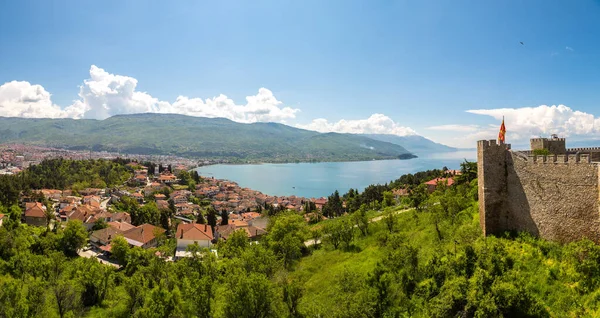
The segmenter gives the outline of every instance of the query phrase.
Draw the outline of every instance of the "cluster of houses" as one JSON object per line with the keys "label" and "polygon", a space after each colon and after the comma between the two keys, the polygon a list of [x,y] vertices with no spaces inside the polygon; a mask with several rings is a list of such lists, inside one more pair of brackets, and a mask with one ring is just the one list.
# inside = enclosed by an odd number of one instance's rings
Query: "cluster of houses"
{"label": "cluster of houses", "polygon": [[[76,192],[69,190],[44,189],[37,191],[37,195],[23,196],[21,200],[24,211],[22,219],[24,223],[35,226],[61,225],[70,220],[80,220],[89,232],[89,241],[93,248],[105,253],[110,253],[112,240],[121,235],[130,245],[146,249],[156,247],[161,238],[165,238],[166,229],[150,224],[132,225],[130,213],[110,211],[110,204],[118,202],[125,196],[135,199],[142,206],[153,200],[159,209],[171,209],[171,202],[174,206],[178,225],[172,236],[177,240],[176,258],[188,256],[187,247],[191,244],[197,244],[201,247],[209,247],[219,239],[226,240],[236,230],[243,230],[251,240],[257,240],[266,233],[267,219],[262,217],[260,213],[249,211],[266,202],[270,204],[302,205],[298,198],[280,198],[265,196],[259,192],[241,188],[234,183],[223,180],[208,179],[197,187],[194,192],[185,189],[162,191],[179,181],[176,176],[168,171],[155,175],[149,175],[146,168],[137,166],[134,175],[126,187],[115,189],[97,189],[89,188]],[[221,226],[221,215],[217,219],[218,225],[213,228],[208,225],[195,223],[197,216],[204,208],[196,203],[200,199],[209,201],[213,207],[229,212],[228,223]],[[102,220],[107,226],[96,230],[95,226]],[[232,202],[236,205],[224,205],[218,202]],[[40,195],[45,198],[46,205],[40,202]],[[4,217],[0,214],[0,226]],[[174,169],[183,169],[186,167],[177,167]],[[255,199],[261,197],[259,202]]]}

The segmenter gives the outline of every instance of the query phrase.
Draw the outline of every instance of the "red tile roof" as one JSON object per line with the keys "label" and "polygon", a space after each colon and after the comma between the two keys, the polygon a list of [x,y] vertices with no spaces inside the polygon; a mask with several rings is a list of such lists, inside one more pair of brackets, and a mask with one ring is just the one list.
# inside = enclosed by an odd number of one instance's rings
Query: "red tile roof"
{"label": "red tile roof", "polygon": [[177,229],[176,235],[177,239],[190,240],[198,241],[203,240],[213,240],[213,234],[210,226],[203,224],[196,224],[198,223],[188,224],[180,223]]}
{"label": "red tile roof", "polygon": [[156,237],[154,233],[164,233],[165,231],[164,229],[154,226],[150,224],[143,224],[139,226],[129,230],[123,233],[123,237],[145,244],[149,242]]}
{"label": "red tile roof", "polygon": [[33,206],[29,208],[25,211],[25,215],[26,217],[45,218],[46,216],[45,211],[42,204],[38,202],[36,202]]}
{"label": "red tile roof", "polygon": [[111,227],[124,232],[132,229],[136,227],[130,224],[131,223],[123,222],[113,221],[111,222],[106,223]]}
{"label": "red tile roof", "polygon": [[429,181],[424,184],[431,185],[436,185],[441,182],[449,186],[453,185],[454,183],[454,179],[452,178],[436,178],[434,179]]}

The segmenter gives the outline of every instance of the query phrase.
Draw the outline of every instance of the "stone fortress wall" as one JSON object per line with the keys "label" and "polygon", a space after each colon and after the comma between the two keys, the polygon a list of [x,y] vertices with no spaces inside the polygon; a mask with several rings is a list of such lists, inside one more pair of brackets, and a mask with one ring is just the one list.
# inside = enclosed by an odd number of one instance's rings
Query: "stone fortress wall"
{"label": "stone fortress wall", "polygon": [[[600,197],[599,165],[594,158],[600,158],[600,148],[582,148],[566,149],[564,138],[553,137],[552,139],[538,138],[531,140],[532,151],[515,151],[507,144],[497,144],[495,140],[481,140],[477,144],[480,223],[484,234],[500,234],[506,231],[525,231],[547,239],[562,242],[568,242],[584,238],[588,238],[596,242],[600,242],[600,207],[598,201]],[[533,155],[535,149],[546,149],[551,155]]]}

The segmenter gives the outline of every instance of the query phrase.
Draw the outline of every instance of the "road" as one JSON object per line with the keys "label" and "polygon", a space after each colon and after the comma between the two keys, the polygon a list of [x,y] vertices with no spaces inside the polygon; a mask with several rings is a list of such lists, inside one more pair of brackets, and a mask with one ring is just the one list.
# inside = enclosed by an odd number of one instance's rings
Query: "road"
{"label": "road", "polygon": [[[316,244],[320,244],[322,240],[318,240],[312,239],[304,242],[305,246],[309,247]],[[384,215],[380,215],[380,216],[375,217],[370,220],[369,223],[377,222],[381,220],[385,217]],[[401,210],[395,212],[395,214],[399,214],[404,213],[415,209],[413,208],[410,208]],[[381,213],[381,211],[378,211],[378,213]],[[354,225],[354,227],[357,227],[357,225]]]}
{"label": "road", "polygon": [[101,264],[105,264],[110,265],[114,267],[119,268],[120,266],[119,264],[115,263],[111,260],[106,258],[104,255],[97,253],[94,251],[90,249],[91,250],[85,250],[81,249],[78,253],[80,257],[90,258],[94,258],[98,260]]}

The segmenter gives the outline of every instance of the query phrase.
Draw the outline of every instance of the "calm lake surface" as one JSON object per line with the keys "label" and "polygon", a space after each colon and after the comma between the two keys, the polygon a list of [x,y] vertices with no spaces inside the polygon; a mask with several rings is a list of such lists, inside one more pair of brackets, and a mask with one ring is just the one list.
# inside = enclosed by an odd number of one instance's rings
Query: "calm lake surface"
{"label": "calm lake surface", "polygon": [[471,151],[462,151],[429,155],[422,155],[418,158],[407,160],[389,160],[349,162],[298,163],[280,164],[232,165],[215,165],[200,167],[196,169],[201,176],[235,181],[242,187],[247,187],[269,195],[280,196],[286,196],[293,195],[305,197],[317,197],[328,196],[337,189],[341,194],[345,193],[351,188],[362,190],[368,185],[380,183],[386,183],[396,179],[405,174],[436,168],[440,169],[445,166],[451,169],[459,169],[461,162],[466,159],[472,161],[476,161],[476,150]]}

